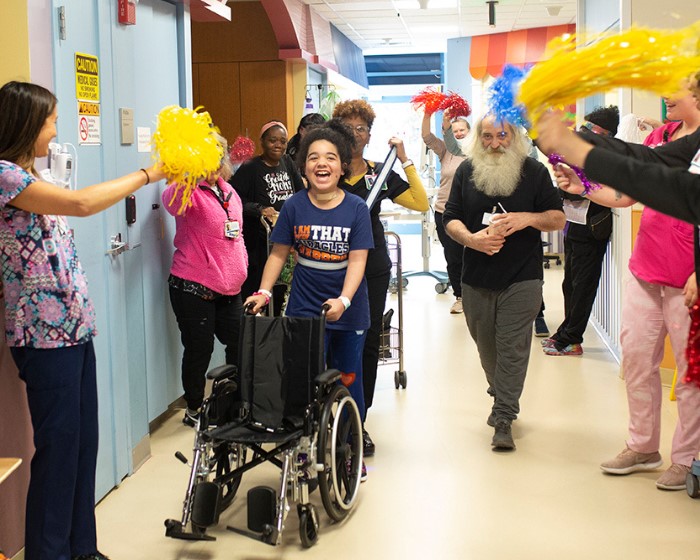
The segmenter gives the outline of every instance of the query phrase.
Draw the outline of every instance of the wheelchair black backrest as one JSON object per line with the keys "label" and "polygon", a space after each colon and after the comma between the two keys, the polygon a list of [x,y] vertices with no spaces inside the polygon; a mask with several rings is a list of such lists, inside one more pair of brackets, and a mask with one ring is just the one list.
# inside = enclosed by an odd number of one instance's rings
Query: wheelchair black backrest
{"label": "wheelchair black backrest", "polygon": [[313,379],[324,370],[324,330],[325,322],[324,318],[266,317],[245,315],[242,322],[239,353],[239,369],[242,397],[250,406],[250,421],[255,425],[270,430],[278,430],[291,426],[300,427],[306,409],[313,400]]}

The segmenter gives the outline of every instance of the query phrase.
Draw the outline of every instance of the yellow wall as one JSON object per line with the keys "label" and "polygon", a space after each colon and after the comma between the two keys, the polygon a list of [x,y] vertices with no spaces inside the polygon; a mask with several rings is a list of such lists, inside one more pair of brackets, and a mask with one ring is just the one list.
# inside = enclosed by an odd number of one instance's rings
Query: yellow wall
{"label": "yellow wall", "polygon": [[30,75],[29,40],[28,33],[27,4],[26,0],[3,0],[0,21],[0,61],[0,85],[12,80],[29,81]]}

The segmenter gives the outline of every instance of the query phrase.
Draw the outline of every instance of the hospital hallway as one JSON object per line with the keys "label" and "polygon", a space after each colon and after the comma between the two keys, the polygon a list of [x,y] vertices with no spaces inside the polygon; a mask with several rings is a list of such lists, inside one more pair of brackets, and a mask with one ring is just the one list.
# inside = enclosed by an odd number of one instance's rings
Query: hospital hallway
{"label": "hospital hallway", "polygon": [[[493,430],[486,425],[491,403],[478,356],[462,315],[449,315],[453,294],[437,295],[433,277],[411,277],[404,295],[404,349],[407,389],[394,389],[394,365],[380,366],[375,400],[365,424],[376,445],[376,456],[367,459],[368,481],[361,485],[358,507],[342,524],[332,525],[322,506],[318,491],[311,494],[321,520],[318,543],[310,549],[301,548],[295,504],[288,515],[282,545],[276,548],[226,530],[227,525],[246,527],[246,492],[257,484],[278,487],[279,471],[267,463],[244,475],[235,501],[208,533],[216,537],[216,542],[191,542],[165,538],[164,519],[180,517],[189,470],[173,456],[178,449],[191,458],[193,431],[181,423],[182,411],[178,410],[151,434],[151,459],[102,500],[97,509],[99,549],[113,560],[354,559],[541,560],[693,558],[700,549],[700,500],[692,500],[685,491],[658,491],[654,482],[670,463],[670,446],[677,415],[667,386],[664,390],[661,452],[665,466],[656,472],[617,477],[603,474],[598,465],[624,449],[627,430],[627,408],[624,383],[620,378],[618,365],[591,326],[587,329],[582,357],[548,357],[541,352],[540,339],[533,336],[530,364],[518,420],[512,425],[517,451],[496,453],[490,446]],[[562,265],[545,270],[546,319],[552,333],[563,318]],[[419,265],[413,239],[405,241],[416,262],[404,257],[412,265]]]}

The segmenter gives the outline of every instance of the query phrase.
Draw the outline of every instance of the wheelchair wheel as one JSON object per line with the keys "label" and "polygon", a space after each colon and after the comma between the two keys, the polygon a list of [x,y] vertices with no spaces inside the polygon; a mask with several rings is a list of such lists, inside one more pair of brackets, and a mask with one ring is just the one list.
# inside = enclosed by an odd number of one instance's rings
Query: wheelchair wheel
{"label": "wheelchair wheel", "polygon": [[686,488],[688,495],[692,498],[696,498],[700,497],[700,479],[690,471],[686,476]]}
{"label": "wheelchair wheel", "polygon": [[324,508],[333,521],[342,521],[354,506],[359,489],[362,463],[362,427],[359,411],[347,388],[341,385],[335,385],[323,405],[319,425],[318,460],[323,462],[323,471],[318,474],[320,492]]}
{"label": "wheelchair wheel", "polygon": [[[242,466],[246,463],[247,455],[247,449],[241,444],[233,444],[229,445],[222,443],[217,447],[215,452],[216,462],[216,478],[217,480]],[[230,506],[236,494],[241,482],[242,474],[221,485],[221,497],[219,503],[219,512],[223,511]]]}
{"label": "wheelchair wheel", "polygon": [[319,525],[318,518],[315,507],[311,504],[298,504],[297,506],[299,517],[299,532],[301,541],[304,548],[309,548],[317,542],[318,538],[318,529]]}

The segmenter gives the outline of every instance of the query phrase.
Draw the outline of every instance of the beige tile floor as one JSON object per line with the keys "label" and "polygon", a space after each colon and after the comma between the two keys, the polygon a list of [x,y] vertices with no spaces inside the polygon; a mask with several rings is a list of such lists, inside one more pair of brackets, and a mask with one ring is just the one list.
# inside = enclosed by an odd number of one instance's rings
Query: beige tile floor
{"label": "beige tile floor", "polygon": [[[700,550],[700,503],[683,492],[663,492],[655,489],[656,472],[620,477],[605,476],[597,466],[624,448],[627,412],[623,381],[618,378],[618,367],[592,329],[586,333],[583,357],[544,357],[538,339],[534,339],[520,418],[513,426],[518,451],[506,454],[491,451],[492,430],[486,426],[490,402],[476,352],[462,316],[449,316],[452,294],[436,295],[431,277],[413,277],[405,294],[405,367],[408,377],[408,389],[396,391],[393,384],[394,365],[380,368],[375,404],[368,415],[367,427],[378,446],[376,456],[367,460],[369,479],[362,487],[358,508],[342,525],[331,526],[319,503],[322,524],[318,545],[306,551],[300,547],[296,512],[290,512],[282,546],[274,548],[225,530],[227,523],[245,527],[245,495],[248,488],[260,484],[276,486],[279,472],[265,464],[244,477],[238,498],[211,532],[217,542],[186,542],[165,538],[163,520],[179,516],[189,470],[172,457],[177,449],[189,454],[193,434],[175,415],[152,435],[152,458],[101,502],[97,509],[100,548],[114,560],[313,559],[469,559],[488,560],[697,558]],[[561,266],[546,271],[545,297],[549,327],[554,329],[562,317]],[[661,452],[667,462],[676,415],[674,405],[665,398]]]}

